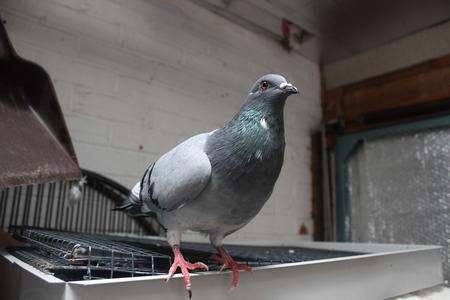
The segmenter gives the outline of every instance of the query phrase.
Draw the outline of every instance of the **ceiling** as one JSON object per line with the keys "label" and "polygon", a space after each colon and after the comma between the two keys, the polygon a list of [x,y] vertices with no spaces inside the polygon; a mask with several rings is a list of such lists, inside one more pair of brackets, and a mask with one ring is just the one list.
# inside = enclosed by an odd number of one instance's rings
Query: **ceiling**
{"label": "ceiling", "polygon": [[431,27],[450,20],[450,0],[381,0],[377,1],[361,0],[192,0],[198,4],[249,29],[278,39],[281,38],[280,27],[281,18],[286,18],[313,35],[313,37],[305,40],[302,44],[292,44],[295,50],[312,60],[326,64],[347,58],[361,52],[377,47],[426,28]]}

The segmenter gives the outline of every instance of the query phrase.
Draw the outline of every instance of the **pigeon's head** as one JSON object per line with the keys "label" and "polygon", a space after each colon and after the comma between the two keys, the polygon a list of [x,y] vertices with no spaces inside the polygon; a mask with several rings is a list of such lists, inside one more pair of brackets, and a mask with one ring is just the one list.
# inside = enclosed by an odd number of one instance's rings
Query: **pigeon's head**
{"label": "pigeon's head", "polygon": [[253,85],[247,98],[247,101],[262,101],[268,103],[273,103],[273,104],[285,101],[289,95],[298,93],[298,89],[290,83],[288,83],[284,77],[280,75],[274,74],[267,74],[258,79]]}

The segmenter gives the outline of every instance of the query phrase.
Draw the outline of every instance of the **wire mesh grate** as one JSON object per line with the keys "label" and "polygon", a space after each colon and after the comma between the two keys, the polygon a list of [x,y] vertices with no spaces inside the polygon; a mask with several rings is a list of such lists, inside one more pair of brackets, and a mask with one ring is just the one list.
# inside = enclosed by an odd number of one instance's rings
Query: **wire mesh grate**
{"label": "wire mesh grate", "polygon": [[[172,253],[171,249],[165,240],[155,238],[151,239],[67,232],[15,227],[16,236],[27,242],[28,248],[10,249],[13,255],[41,270],[66,281],[86,279],[129,277],[144,275],[156,275],[167,274],[172,260]],[[287,263],[300,262],[356,255],[360,253],[295,247],[257,246],[227,245],[226,247],[233,258],[238,262],[247,264],[253,267]],[[212,258],[216,251],[209,243],[188,243],[181,244],[182,251],[187,261],[201,261],[207,264],[210,270],[219,270],[221,266]]]}
{"label": "wire mesh grate", "polygon": [[[253,267],[272,265],[279,264],[301,262],[342,257],[353,256],[363,254],[359,252],[340,251],[288,246],[261,246],[239,245],[226,245],[226,249],[235,261],[249,265]],[[181,249],[184,256],[190,261],[200,261],[208,265],[210,270],[219,270],[221,266],[212,258],[216,252],[212,245],[207,243],[189,242],[181,242]],[[155,239],[139,239],[132,237],[116,237],[120,240],[140,248],[152,250],[171,255],[171,250],[166,241]]]}
{"label": "wire mesh grate", "polygon": [[53,273],[60,273],[65,270],[70,271],[85,272],[82,279],[124,277],[122,276],[151,275],[164,274],[171,262],[171,256],[144,249],[118,241],[112,240],[106,236],[102,235],[93,235],[82,233],[77,233],[53,231],[30,228],[15,228],[15,235],[27,243],[31,248],[11,250],[15,255],[41,270]]}

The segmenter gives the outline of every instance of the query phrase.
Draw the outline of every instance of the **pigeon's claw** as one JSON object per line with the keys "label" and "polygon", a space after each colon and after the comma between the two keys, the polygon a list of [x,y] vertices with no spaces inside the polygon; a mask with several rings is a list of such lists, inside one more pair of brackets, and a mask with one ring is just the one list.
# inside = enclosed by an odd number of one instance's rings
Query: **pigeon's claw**
{"label": "pigeon's claw", "polygon": [[172,278],[179,266],[181,271],[185,285],[186,290],[188,293],[190,299],[192,296],[191,285],[191,277],[189,271],[190,270],[203,269],[208,270],[208,266],[203,263],[199,262],[194,263],[190,263],[186,261],[180,251],[178,246],[174,246],[173,249],[174,257],[174,261],[171,266],[166,281],[167,282]]}
{"label": "pigeon's claw", "polygon": [[217,247],[217,249],[219,253],[219,255],[215,255],[211,258],[221,263],[222,265],[220,271],[225,270],[223,269],[227,268],[231,269],[232,273],[232,281],[230,290],[234,290],[237,286],[239,281],[239,271],[242,270],[249,272],[253,271],[252,270],[251,266],[247,264],[236,263],[222,245],[221,247]]}

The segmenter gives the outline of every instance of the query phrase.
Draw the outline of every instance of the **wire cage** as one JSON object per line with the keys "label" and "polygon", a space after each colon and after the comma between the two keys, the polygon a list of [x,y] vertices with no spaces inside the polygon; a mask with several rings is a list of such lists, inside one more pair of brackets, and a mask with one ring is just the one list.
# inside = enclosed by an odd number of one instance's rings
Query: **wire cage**
{"label": "wire cage", "polygon": [[80,278],[80,274],[83,279],[126,277],[163,274],[171,265],[171,256],[141,248],[125,243],[113,240],[104,235],[43,230],[34,228],[14,227],[15,234],[28,244],[30,248],[20,248],[12,249],[12,253],[36,267],[66,280]]}
{"label": "wire cage", "polygon": [[[99,174],[82,169],[83,177],[82,181],[63,181],[6,188],[0,190],[0,228],[6,230],[25,243],[28,247],[11,249],[11,253],[41,270],[66,280],[122,277],[160,274],[170,266],[171,256],[114,241],[110,236],[153,236],[159,233],[159,225],[151,218],[133,218],[122,212],[112,210],[129,195],[129,189]],[[74,188],[79,194],[76,200],[73,196]]]}
{"label": "wire cage", "polygon": [[[167,274],[172,261],[171,250],[167,242],[159,238],[139,238],[135,236],[112,236],[106,235],[43,230],[34,228],[18,227],[13,229],[16,236],[27,243],[28,248],[13,248],[9,251],[17,257],[41,270],[66,281],[126,277]],[[359,254],[355,252],[303,248],[299,247],[227,245],[227,249],[237,262],[255,267],[279,264],[300,262],[339,257],[352,256]],[[217,271],[221,269],[219,262],[213,258],[215,251],[210,244],[187,242],[181,244],[185,258],[189,261],[203,261],[211,271]]]}
{"label": "wire cage", "polygon": [[71,199],[71,189],[80,182],[75,181],[63,181],[41,184],[5,188],[0,191],[0,228],[10,231],[11,227],[28,226],[39,228],[84,233],[90,233],[128,235],[157,235],[160,229],[156,222],[151,218],[132,218],[123,213],[113,210],[122,200],[128,196],[129,189],[99,174],[86,170],[82,170],[85,182],[80,190],[80,198],[75,201]]}
{"label": "wire cage", "polygon": [[[159,234],[160,228],[156,221],[150,217],[131,218],[125,212],[112,210],[130,193],[128,189],[113,181],[94,172],[83,170],[84,179],[80,181],[65,181],[1,189],[0,198],[0,226],[26,244],[27,247],[9,248],[10,253],[42,271],[53,275],[66,281],[167,274],[173,254],[167,242],[155,236]],[[289,263],[354,255],[358,253],[291,247],[264,247],[229,245],[228,250],[237,261],[254,267],[284,263]],[[182,243],[181,247],[186,258],[191,261],[201,261],[207,264],[210,270],[219,270],[221,266],[212,258],[215,252],[211,245],[202,243]],[[74,187],[78,188],[79,196],[75,201],[72,196]]]}

